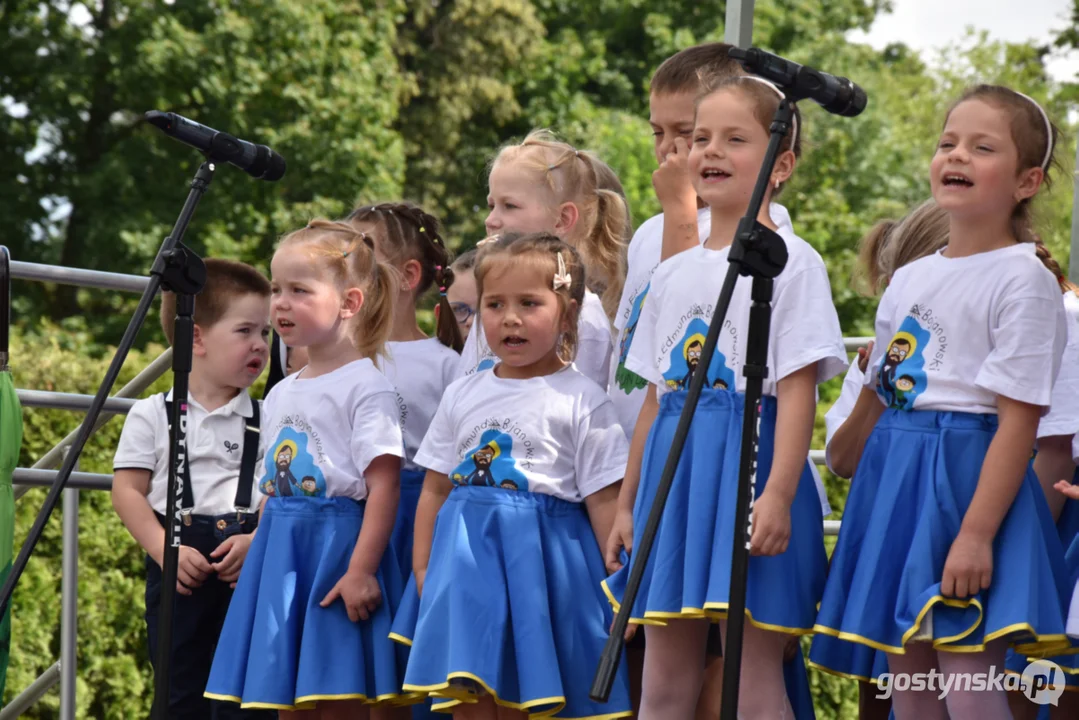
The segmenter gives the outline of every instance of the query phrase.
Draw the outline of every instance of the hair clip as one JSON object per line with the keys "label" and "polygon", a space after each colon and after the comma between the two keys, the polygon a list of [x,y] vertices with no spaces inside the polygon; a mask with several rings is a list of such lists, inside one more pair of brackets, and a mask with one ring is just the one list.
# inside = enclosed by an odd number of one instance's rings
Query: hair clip
{"label": "hair clip", "polygon": [[572,281],[572,277],[567,271],[566,264],[562,253],[560,250],[557,254],[558,271],[555,275],[553,281],[553,289],[556,291],[563,287],[570,288]]}
{"label": "hair clip", "polygon": [[421,225],[419,228],[419,232],[421,233],[425,233],[425,227]]}
{"label": "hair clip", "polygon": [[348,258],[351,253],[351,250],[347,250],[342,252],[342,257],[344,258]]}

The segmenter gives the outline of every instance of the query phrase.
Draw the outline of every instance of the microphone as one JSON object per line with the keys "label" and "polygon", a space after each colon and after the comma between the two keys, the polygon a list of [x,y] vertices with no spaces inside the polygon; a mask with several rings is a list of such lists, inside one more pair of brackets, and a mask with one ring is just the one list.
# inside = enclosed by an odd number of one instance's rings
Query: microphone
{"label": "microphone", "polygon": [[865,91],[847,78],[839,77],[805,66],[756,48],[743,49],[731,48],[728,56],[739,61],[746,71],[766,79],[778,85],[780,89],[817,102],[828,112],[846,117],[858,116],[866,107],[867,99]]}
{"label": "microphone", "polygon": [[157,111],[150,111],[145,114],[146,121],[162,130],[168,135],[206,154],[211,161],[228,162],[256,178],[271,181],[279,180],[284,174],[286,169],[285,159],[265,145],[257,145],[197,123],[175,113],[164,113]]}

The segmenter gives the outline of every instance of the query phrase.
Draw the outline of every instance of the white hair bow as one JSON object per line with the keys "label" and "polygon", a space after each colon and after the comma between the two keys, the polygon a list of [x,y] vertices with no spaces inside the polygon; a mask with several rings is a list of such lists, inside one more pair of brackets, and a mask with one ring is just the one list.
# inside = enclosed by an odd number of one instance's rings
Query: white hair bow
{"label": "white hair bow", "polygon": [[553,278],[553,289],[556,291],[563,287],[570,288],[572,280],[571,276],[567,271],[566,265],[562,252],[557,252],[558,271]]}

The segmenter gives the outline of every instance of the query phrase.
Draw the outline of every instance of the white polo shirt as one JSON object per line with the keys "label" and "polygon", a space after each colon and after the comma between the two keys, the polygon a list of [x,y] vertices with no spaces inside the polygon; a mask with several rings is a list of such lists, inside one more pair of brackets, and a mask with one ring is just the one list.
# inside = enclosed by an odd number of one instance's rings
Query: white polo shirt
{"label": "white polo shirt", "polygon": [[[252,414],[252,401],[247,392],[241,392],[229,403],[211,412],[207,411],[189,394],[187,412],[187,452],[194,504],[193,511],[195,515],[217,515],[232,512],[235,508],[235,498],[240,471],[245,429]],[[114,458],[113,471],[124,469],[142,469],[151,471],[150,491],[147,498],[154,511],[163,515],[166,511],[169,458],[169,434],[164,395],[156,394],[134,404],[127,416]],[[262,498],[257,486],[259,464],[257,461],[252,482],[252,505],[258,504]],[[171,390],[167,399],[173,399]]]}

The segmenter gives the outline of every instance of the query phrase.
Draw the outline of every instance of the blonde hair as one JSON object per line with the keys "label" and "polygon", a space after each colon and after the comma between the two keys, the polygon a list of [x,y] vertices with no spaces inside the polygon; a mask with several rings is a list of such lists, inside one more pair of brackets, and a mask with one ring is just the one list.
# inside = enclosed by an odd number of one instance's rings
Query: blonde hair
{"label": "blonde hair", "polygon": [[548,193],[553,207],[565,202],[572,202],[579,210],[578,222],[565,241],[576,249],[590,276],[591,289],[599,295],[608,318],[613,320],[619,305],[626,273],[626,252],[632,232],[630,213],[622,186],[613,170],[592,152],[579,150],[559,140],[547,130],[533,130],[520,144],[504,146],[493,161],[492,168],[502,163],[510,163],[533,172]]}
{"label": "blonde hair", "polygon": [[859,242],[859,273],[869,295],[875,295],[881,292],[896,270],[916,260],[931,254],[947,245],[949,237],[949,216],[930,198],[899,220],[884,220],[877,223]]}
{"label": "blonde hair", "polygon": [[395,301],[398,283],[397,272],[392,266],[376,261],[372,240],[349,224],[323,219],[314,219],[307,226],[284,236],[278,248],[293,247],[302,248],[311,258],[320,262],[339,289],[358,287],[363,293],[363,303],[358,316],[354,318],[355,326],[353,343],[362,356],[372,360],[383,354],[392,330]]}
{"label": "blonde hair", "polygon": [[[567,330],[561,334],[557,351],[559,359],[568,364],[575,360],[578,343],[577,319],[584,300],[586,280],[586,269],[577,250],[550,232],[525,234],[508,234],[486,243],[479,249],[474,271],[481,308],[486,276],[496,267],[504,267],[508,264],[519,267],[526,261],[543,272],[547,284],[558,297],[562,318],[567,320]],[[571,283],[554,289],[554,279],[558,269],[558,257],[560,253]]]}

